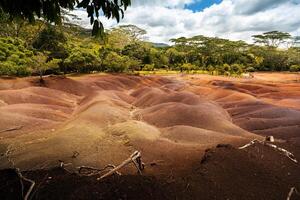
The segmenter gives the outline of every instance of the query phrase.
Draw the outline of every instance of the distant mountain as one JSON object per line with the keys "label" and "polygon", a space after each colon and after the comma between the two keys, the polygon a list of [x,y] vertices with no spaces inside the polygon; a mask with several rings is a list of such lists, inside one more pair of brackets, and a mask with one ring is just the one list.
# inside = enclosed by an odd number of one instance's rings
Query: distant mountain
{"label": "distant mountain", "polygon": [[155,47],[169,47],[169,45],[164,43],[153,43],[151,44]]}

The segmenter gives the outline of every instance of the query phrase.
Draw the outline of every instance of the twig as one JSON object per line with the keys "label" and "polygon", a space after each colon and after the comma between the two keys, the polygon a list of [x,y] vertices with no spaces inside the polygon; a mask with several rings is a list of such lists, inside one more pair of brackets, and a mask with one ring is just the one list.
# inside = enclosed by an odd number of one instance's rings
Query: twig
{"label": "twig", "polygon": [[0,131],[0,133],[14,131],[15,130],[19,130],[23,128],[25,126],[17,126],[19,127],[15,127],[6,129]]}
{"label": "twig", "polygon": [[131,162],[133,163],[138,170],[139,173],[141,174],[143,169],[141,161],[139,161],[141,157],[141,153],[139,151],[135,151],[129,158],[124,161],[119,165],[117,166],[109,172],[103,175],[99,178],[96,180],[100,180],[113,174],[120,169],[127,165]]}
{"label": "twig", "polygon": [[290,200],[293,194],[294,193],[298,194],[297,189],[294,187],[292,187],[289,192],[287,198],[287,200]]}

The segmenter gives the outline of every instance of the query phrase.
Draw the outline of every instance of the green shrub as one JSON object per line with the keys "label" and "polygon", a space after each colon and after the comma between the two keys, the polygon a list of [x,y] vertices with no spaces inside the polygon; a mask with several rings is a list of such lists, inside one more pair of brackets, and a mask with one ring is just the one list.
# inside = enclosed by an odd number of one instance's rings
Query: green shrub
{"label": "green shrub", "polygon": [[292,72],[299,72],[300,70],[300,65],[293,65],[291,66],[290,66],[289,70]]}
{"label": "green shrub", "polygon": [[129,66],[128,65],[129,63],[127,62],[131,59],[127,56],[121,56],[119,55],[115,52],[110,52],[105,58],[103,62],[104,65],[106,69],[106,71],[111,72],[122,72],[127,71]]}
{"label": "green shrub", "polygon": [[244,66],[239,64],[235,64],[231,65],[231,73],[234,74],[241,75],[244,71]]}
{"label": "green shrub", "polygon": [[19,76],[26,76],[31,74],[31,71],[30,66],[32,63],[32,58],[33,52],[25,47],[25,42],[16,38],[6,37],[4,38],[0,38],[0,75]]}
{"label": "green shrub", "polygon": [[226,76],[231,74],[231,69],[230,65],[226,64],[223,64],[223,65],[217,68],[218,73],[221,75],[226,75]]}
{"label": "green shrub", "polygon": [[247,67],[246,70],[248,72],[255,72],[256,71],[254,67]]}
{"label": "green shrub", "polygon": [[146,64],[145,66],[144,64],[143,70],[146,71],[153,71],[155,67],[154,68],[154,64]]}
{"label": "green shrub", "polygon": [[185,63],[181,65],[181,69],[184,71],[190,72],[192,70],[197,69],[197,66],[190,63]]}
{"label": "green shrub", "polygon": [[63,64],[67,69],[67,71],[73,72],[88,73],[96,70],[99,68],[100,62],[98,58],[97,60],[97,56],[89,52],[85,51],[81,49],[74,49],[64,61]]}
{"label": "green shrub", "polygon": [[2,62],[0,65],[0,75],[17,76],[27,76],[31,74],[31,69],[30,71],[29,67],[22,65],[18,65],[15,63],[11,61],[5,61],[7,62]]}

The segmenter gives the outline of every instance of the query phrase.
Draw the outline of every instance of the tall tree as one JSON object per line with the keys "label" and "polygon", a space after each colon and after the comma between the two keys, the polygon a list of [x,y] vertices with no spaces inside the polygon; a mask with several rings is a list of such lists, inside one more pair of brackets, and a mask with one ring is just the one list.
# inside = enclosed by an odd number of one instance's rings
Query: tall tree
{"label": "tall tree", "polygon": [[269,31],[271,32],[266,32],[260,35],[253,35],[254,42],[260,44],[270,47],[274,47],[276,48],[282,44],[286,42],[287,42],[287,40],[291,39],[291,35],[289,33],[277,31]]}

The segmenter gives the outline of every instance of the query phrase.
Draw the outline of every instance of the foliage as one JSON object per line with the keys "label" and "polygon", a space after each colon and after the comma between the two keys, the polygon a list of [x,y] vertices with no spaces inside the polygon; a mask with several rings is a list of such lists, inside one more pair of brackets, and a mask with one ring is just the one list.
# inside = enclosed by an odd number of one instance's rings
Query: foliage
{"label": "foliage", "polygon": [[197,66],[190,63],[185,63],[180,66],[182,72],[183,71],[190,72],[192,70],[196,70],[197,68]]}
{"label": "foliage", "polygon": [[271,32],[267,32],[260,35],[256,35],[252,36],[255,42],[256,43],[264,45],[270,47],[274,47],[276,48],[281,44],[285,42],[286,42],[287,39],[291,39],[292,38],[290,34],[285,32],[275,31],[269,31]]}
{"label": "foliage", "polygon": [[30,69],[31,59],[33,55],[33,52],[25,47],[25,43],[21,40],[16,38],[6,37],[4,38],[0,38],[0,75],[10,75],[23,76],[30,75]]}
{"label": "foliage", "polygon": [[294,65],[290,66],[290,69],[288,69],[292,72],[299,72],[300,70],[300,65]]}
{"label": "foliage", "polygon": [[63,63],[63,67],[65,67],[64,71],[65,70],[69,72],[73,72],[88,73],[99,70],[100,68],[99,60],[98,60],[97,56],[89,52],[87,52],[81,49],[73,49],[75,50],[71,51],[69,56],[65,59]]}
{"label": "foliage", "polygon": [[34,73],[39,75],[40,77],[40,81],[43,82],[43,76],[47,70],[57,70],[59,67],[59,63],[62,61],[59,59],[53,59],[47,62],[47,55],[44,54],[40,52],[37,53],[37,54],[33,56],[33,61],[32,65],[33,71]]}
{"label": "foliage", "polygon": [[146,64],[145,66],[144,64],[143,70],[146,71],[154,71],[155,67],[154,68],[154,64]]}
{"label": "foliage", "polygon": [[[61,23],[62,17],[62,8],[66,9],[73,10],[77,3],[77,7],[86,9],[91,24],[93,24],[93,35],[99,35],[103,34],[104,29],[102,23],[98,19],[100,12],[108,19],[113,18],[119,22],[124,16],[124,11],[127,7],[131,5],[131,0],[120,0],[116,1],[106,0],[53,0],[49,1],[31,0],[30,2],[26,1],[12,0],[0,0],[0,7],[4,12],[9,14],[11,18],[27,19],[31,22],[35,22],[35,17],[41,18],[42,17],[50,22]],[[98,17],[95,21],[94,16]]]}
{"label": "foliage", "polygon": [[[41,75],[64,72],[65,74],[70,73],[119,72],[130,72],[143,71],[150,73],[155,73],[161,70],[172,70],[190,73],[208,73],[214,75],[240,75],[245,72],[266,71],[298,71],[297,66],[300,66],[300,48],[295,45],[296,43],[287,49],[283,49],[267,46],[260,46],[246,43],[242,41],[232,41],[225,39],[213,37],[208,37],[200,35],[189,38],[183,37],[171,40],[175,44],[171,46],[156,47],[151,43],[145,42],[141,40],[145,34],[144,30],[132,25],[121,26],[108,31],[105,38],[97,38],[91,37],[91,31],[72,24],[65,24],[62,26],[51,25],[37,20],[36,24],[23,23],[22,30],[17,37],[13,30],[12,33],[6,32],[0,39],[0,75],[12,75],[23,76],[32,74],[39,74]],[[8,18],[3,17],[0,23],[8,25],[11,23]]]}

